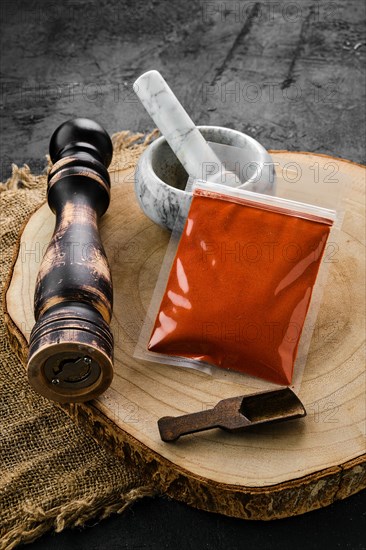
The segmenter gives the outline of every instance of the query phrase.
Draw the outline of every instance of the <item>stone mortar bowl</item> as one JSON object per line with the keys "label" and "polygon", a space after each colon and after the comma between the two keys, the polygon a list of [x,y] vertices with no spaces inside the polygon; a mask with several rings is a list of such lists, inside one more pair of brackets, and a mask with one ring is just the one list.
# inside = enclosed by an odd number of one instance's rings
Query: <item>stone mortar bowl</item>
{"label": "stone mortar bowl", "polygon": [[[178,217],[184,220],[188,212],[192,196],[190,192],[184,191],[189,176],[168,144],[164,137],[160,137],[148,146],[140,158],[135,171],[135,194],[143,211],[152,221],[172,231],[174,227]],[[248,135],[232,129],[215,126],[198,126],[206,141],[238,147],[241,151],[240,165],[249,166],[248,178],[238,187],[244,189],[261,193],[274,194],[275,186],[274,168],[271,157],[261,144]]]}

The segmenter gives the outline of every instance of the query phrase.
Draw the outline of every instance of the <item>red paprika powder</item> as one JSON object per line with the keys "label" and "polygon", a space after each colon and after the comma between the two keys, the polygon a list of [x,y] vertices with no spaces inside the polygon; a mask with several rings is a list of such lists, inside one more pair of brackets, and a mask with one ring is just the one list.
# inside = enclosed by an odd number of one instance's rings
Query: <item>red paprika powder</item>
{"label": "red paprika powder", "polygon": [[194,193],[191,205],[148,345],[149,351],[193,359],[223,368],[247,373],[275,383],[287,385],[291,383],[299,342],[321,260],[332,223],[330,219],[249,200],[197,189]]}

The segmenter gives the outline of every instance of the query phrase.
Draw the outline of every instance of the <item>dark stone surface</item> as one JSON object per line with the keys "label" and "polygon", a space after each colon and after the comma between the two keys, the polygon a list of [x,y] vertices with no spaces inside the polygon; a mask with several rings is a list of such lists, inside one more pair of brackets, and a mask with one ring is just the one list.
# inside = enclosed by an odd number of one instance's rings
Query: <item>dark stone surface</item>
{"label": "dark stone surface", "polygon": [[35,171],[43,166],[49,138],[55,128],[66,119],[77,115],[97,119],[111,133],[123,129],[138,131],[152,130],[153,123],[133,94],[131,84],[143,71],[153,68],[160,70],[197,124],[217,124],[245,131],[263,143],[266,148],[314,151],[344,157],[361,163],[364,159],[365,75],[363,67],[366,58],[364,4],[361,0],[345,2],[285,1],[258,2],[211,0],[174,0],[167,2],[160,0],[67,0],[61,3],[36,0],[4,0],[1,5],[2,74],[1,91],[1,181],[10,174],[11,161],[21,164],[26,161]]}
{"label": "dark stone surface", "polygon": [[[12,162],[29,164],[35,172],[42,170],[49,139],[54,129],[69,117],[82,116],[96,119],[111,133],[124,129],[135,131],[152,130],[153,124],[131,91],[132,82],[144,71],[153,68],[160,70],[197,124],[215,124],[239,129],[258,139],[266,148],[315,151],[363,162],[365,153],[365,22],[365,6],[362,1],[332,2],[305,0],[301,2],[272,1],[256,2],[237,1],[153,0],[67,0],[60,3],[37,0],[4,0],[1,5],[1,150],[0,181],[9,176]],[[47,535],[32,545],[33,549],[58,548],[194,548],[308,548],[365,548],[362,535],[365,517],[364,493],[301,517],[267,523],[246,522],[201,512],[165,499],[147,499],[136,504],[122,516],[115,516],[83,531],[66,531],[58,535]]]}
{"label": "dark stone surface", "polygon": [[328,508],[319,510],[297,517],[268,522],[246,521],[212,514],[196,510],[182,504],[165,499],[145,499],[138,502],[120,516],[115,515],[96,525],[92,525],[81,530],[67,530],[59,534],[48,534],[29,546],[30,550],[119,550],[160,550],[164,549],[205,550],[310,550],[339,549],[365,550],[364,535],[366,514],[365,507],[365,493],[360,493],[344,501],[339,501]]}

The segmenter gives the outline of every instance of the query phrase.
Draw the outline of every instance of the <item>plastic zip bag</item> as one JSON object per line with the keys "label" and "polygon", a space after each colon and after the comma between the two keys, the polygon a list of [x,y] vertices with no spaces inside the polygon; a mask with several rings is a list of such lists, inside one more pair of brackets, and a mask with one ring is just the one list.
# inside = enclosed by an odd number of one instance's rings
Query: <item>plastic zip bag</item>
{"label": "plastic zip bag", "polygon": [[[321,278],[319,272],[326,244],[337,219],[337,211],[276,197],[267,196],[216,184],[199,182],[193,186],[193,199],[181,235],[174,234],[167,259],[164,264],[153,303],[143,329],[136,355],[149,360],[214,372],[211,366],[249,374],[280,385],[291,385],[295,364],[298,370],[304,366],[320,300],[322,288],[314,291]],[[173,249],[175,253],[171,262]]]}

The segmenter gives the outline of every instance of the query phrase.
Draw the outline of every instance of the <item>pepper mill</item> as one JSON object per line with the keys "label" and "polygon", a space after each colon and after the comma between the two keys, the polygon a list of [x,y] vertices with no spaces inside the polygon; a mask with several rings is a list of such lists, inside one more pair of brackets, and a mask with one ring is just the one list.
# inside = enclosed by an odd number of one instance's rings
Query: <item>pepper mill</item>
{"label": "pepper mill", "polygon": [[90,119],[78,118],[66,122],[57,128],[51,138],[49,150],[53,166],[49,174],[47,191],[48,203],[56,218],[55,229],[40,267],[36,283],[34,302],[35,323],[30,338],[27,370],[30,384],[37,392],[50,399],[61,403],[86,401],[97,397],[110,385],[112,378],[113,337],[109,325],[112,313],[112,285],[110,269],[98,230],[99,220],[108,208],[110,200],[110,180],[107,168],[111,161],[113,149],[109,135],[100,125]]}

